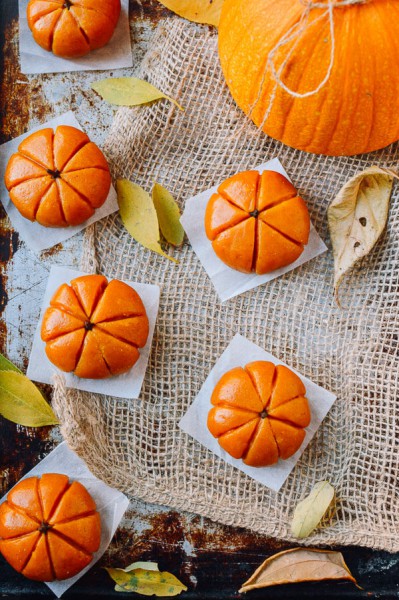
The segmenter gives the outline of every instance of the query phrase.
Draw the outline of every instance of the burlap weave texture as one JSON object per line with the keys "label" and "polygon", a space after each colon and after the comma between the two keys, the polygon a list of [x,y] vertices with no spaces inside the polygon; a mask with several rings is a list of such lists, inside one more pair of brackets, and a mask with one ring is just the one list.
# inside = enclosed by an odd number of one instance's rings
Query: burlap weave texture
{"label": "burlap weave texture", "polygon": [[[95,248],[99,271],[110,277],[160,284],[161,304],[150,362],[140,400],[131,401],[65,390],[60,379],[55,387],[54,405],[63,423],[63,435],[97,476],[121,490],[140,498],[195,512],[225,523],[246,527],[273,536],[290,539],[290,522],[294,508],[318,480],[327,479],[335,486],[337,494],[336,510],[331,526],[322,529],[307,540],[309,544],[357,544],[399,552],[399,507],[397,487],[399,444],[399,426],[396,399],[399,384],[398,321],[399,193],[394,191],[388,227],[376,249],[347,278],[341,290],[342,311],[333,300],[333,261],[331,251],[275,281],[221,304],[207,276],[189,245],[175,251],[179,266],[142,248],[126,233],[117,214],[96,225]],[[156,179],[173,193],[183,208],[186,199],[239,171],[278,156],[310,207],[311,217],[320,235],[329,243],[326,213],[328,204],[348,178],[371,164],[395,167],[399,153],[397,145],[371,155],[352,158],[335,158],[310,155],[290,149],[258,132],[236,107],[224,83],[217,56],[217,36],[212,30],[176,18],[163,22],[155,31],[150,53],[144,62],[141,75],[185,106],[183,113],[166,100],[143,108],[119,109],[105,147],[115,177],[127,177],[149,190]],[[196,395],[211,368],[237,331],[319,384],[337,394],[338,400],[281,491],[275,494],[222,461],[180,431],[177,424]]]}

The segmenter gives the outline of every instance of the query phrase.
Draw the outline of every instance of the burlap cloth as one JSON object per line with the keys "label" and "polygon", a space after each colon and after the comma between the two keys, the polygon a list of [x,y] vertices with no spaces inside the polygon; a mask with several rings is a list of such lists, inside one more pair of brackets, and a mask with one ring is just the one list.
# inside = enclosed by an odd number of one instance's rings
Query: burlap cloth
{"label": "burlap cloth", "polygon": [[[392,199],[388,229],[370,257],[362,262],[341,288],[342,311],[333,301],[333,261],[331,251],[282,277],[221,305],[206,273],[188,244],[175,252],[179,266],[137,245],[124,229],[117,214],[98,223],[95,237],[89,229],[84,257],[88,268],[94,268],[93,240],[100,272],[112,277],[161,285],[161,303],[151,357],[140,399],[132,401],[66,390],[58,379],[53,402],[63,424],[63,435],[98,477],[125,492],[148,501],[192,511],[227,524],[246,527],[276,537],[290,539],[290,523],[294,507],[318,480],[328,479],[336,489],[337,501],[332,523],[306,540],[310,544],[356,544],[394,551],[399,551],[399,511],[397,487],[399,446],[399,430],[397,400],[399,373],[398,341],[399,225],[398,185]],[[370,164],[397,166],[398,145],[372,155],[353,158],[330,158],[297,152],[259,133],[234,104],[223,81],[217,55],[217,37],[214,31],[176,18],[163,22],[155,31],[150,53],[144,61],[141,75],[185,106],[184,114],[167,101],[133,109],[119,109],[105,146],[115,177],[127,177],[150,190],[154,179],[166,186],[183,206],[186,199],[237,172],[278,156],[310,206],[312,220],[323,239],[328,240],[326,212],[329,203],[347,179]],[[337,402],[280,492],[275,494],[210,453],[178,429],[178,422],[200,389],[211,368],[237,331],[337,395]]]}

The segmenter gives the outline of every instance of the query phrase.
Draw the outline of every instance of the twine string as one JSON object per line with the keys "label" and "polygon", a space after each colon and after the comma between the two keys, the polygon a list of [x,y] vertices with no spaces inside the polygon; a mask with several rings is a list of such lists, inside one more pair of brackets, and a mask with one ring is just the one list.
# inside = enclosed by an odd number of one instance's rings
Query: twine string
{"label": "twine string", "polygon": [[[366,4],[371,0],[329,0],[325,1],[299,0],[301,4],[305,7],[298,22],[293,25],[281,38],[269,53],[259,88],[257,97],[251,107],[249,115],[250,116],[260,100],[268,72],[270,72],[275,85],[270,96],[268,107],[260,127],[264,126],[270,114],[278,89],[282,89],[293,98],[305,98],[313,96],[319,93],[329,81],[334,66],[336,45],[334,9],[360,4]],[[326,73],[321,82],[314,88],[302,93],[295,90],[286,85],[283,80],[283,73],[288,62],[295,50],[304,33],[321,21],[328,17],[329,26],[330,46],[330,58]],[[278,69],[275,62],[280,49],[293,42],[289,51]],[[310,18],[312,10],[317,9],[324,9],[322,13],[310,22]]]}

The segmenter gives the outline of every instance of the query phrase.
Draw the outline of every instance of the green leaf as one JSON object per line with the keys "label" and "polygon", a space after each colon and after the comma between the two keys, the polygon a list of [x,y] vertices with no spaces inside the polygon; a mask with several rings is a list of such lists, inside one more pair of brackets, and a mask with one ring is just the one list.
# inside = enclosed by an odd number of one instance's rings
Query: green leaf
{"label": "green leaf", "polygon": [[[124,569],[114,568],[105,568],[110,577],[116,582],[115,591],[122,592],[133,592],[148,596],[156,595],[154,596],[171,597],[176,596],[188,589],[175,576],[167,572],[160,572],[156,563],[137,562]],[[136,565],[140,565],[140,567],[132,568]]]}
{"label": "green leaf", "polygon": [[181,246],[184,238],[184,230],[180,222],[180,212],[179,207],[173,197],[168,190],[158,183],[155,183],[152,192],[152,197],[158,218],[161,232],[167,242],[175,246]]}
{"label": "green leaf", "polygon": [[163,252],[159,241],[160,237],[158,220],[156,211],[151,196],[144,189],[128,180],[117,180],[116,186],[120,215],[127,230],[134,239],[143,246],[177,263],[177,261]]}
{"label": "green leaf", "polygon": [[135,77],[122,77],[120,78],[109,78],[97,81],[91,84],[92,89],[98,93],[108,103],[120,106],[136,106],[145,104],[162,99],[166,99],[176,105],[180,110],[184,110],[174,99],[166,95],[148,82]]}
{"label": "green leaf", "polygon": [[24,426],[33,427],[38,427],[51,425],[55,425],[59,423],[51,408],[37,387],[23,374],[9,370],[7,371],[2,370],[0,373],[0,414],[7,419],[13,422]]}
{"label": "green leaf", "polygon": [[22,370],[21,372],[14,364],[1,354],[0,355],[0,371],[14,371],[18,373],[22,374]]}
{"label": "green leaf", "polygon": [[302,501],[298,504],[294,512],[291,528],[293,535],[298,538],[306,538],[318,526],[330,505],[335,495],[335,490],[328,481],[321,481],[316,484],[309,495]]}

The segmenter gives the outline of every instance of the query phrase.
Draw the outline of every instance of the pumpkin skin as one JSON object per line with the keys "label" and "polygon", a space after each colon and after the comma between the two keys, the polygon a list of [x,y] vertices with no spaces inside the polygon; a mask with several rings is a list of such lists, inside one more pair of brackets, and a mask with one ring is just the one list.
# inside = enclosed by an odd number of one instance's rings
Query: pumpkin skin
{"label": "pumpkin skin", "polygon": [[274,171],[264,171],[261,176],[257,171],[247,171],[234,175],[219,186],[217,193],[210,198],[205,213],[205,231],[217,256],[229,267],[245,273],[255,271],[258,275],[265,274],[292,263],[301,255],[309,239],[310,225],[309,215],[305,202],[299,197],[295,188],[283,175]]}
{"label": "pumpkin skin", "polygon": [[99,275],[87,275],[76,278],[68,284],[61,285],[52,298],[43,318],[41,329],[41,338],[46,344],[46,355],[51,362],[64,372],[72,372],[80,378],[102,379],[128,372],[140,358],[139,348],[146,346],[149,330],[149,322],[144,305],[138,293],[125,283],[118,280],[107,281],[106,277]]}
{"label": "pumpkin skin", "polygon": [[255,361],[243,367],[234,368],[223,375],[215,387],[211,399],[213,407],[209,412],[207,423],[209,431],[218,441],[221,447],[235,459],[242,459],[246,465],[254,467],[263,467],[275,464],[280,458],[284,460],[292,456],[301,446],[305,437],[305,428],[310,424],[311,415],[305,387],[300,378],[288,368],[282,365],[277,366],[267,361]]}
{"label": "pumpkin skin", "polygon": [[[251,117],[257,126],[262,126],[265,133],[289,146],[309,152],[336,156],[361,154],[383,148],[399,139],[399,121],[396,117],[397,99],[399,95],[399,79],[392,74],[396,73],[398,52],[396,41],[399,35],[399,3],[391,0],[372,0],[366,3],[334,9],[336,49],[334,65],[328,82],[316,95],[305,98],[294,98],[278,86],[269,117],[263,124],[275,83],[269,68],[258,98],[267,58],[284,34],[300,20],[305,8],[299,0],[258,0],[252,3],[245,0],[230,0],[223,5],[219,31],[219,56],[225,78],[232,95],[239,107],[248,115],[255,104]],[[301,94],[316,89],[326,76],[330,60],[330,36],[328,19],[324,18],[277,52],[275,63],[277,70],[291,51],[293,44],[298,43],[282,73],[282,80],[287,87]],[[310,24],[317,20],[325,9],[316,8],[310,11]]]}
{"label": "pumpkin skin", "polygon": [[87,135],[78,129],[70,126],[58,126],[55,132],[50,128],[43,129],[28,136],[20,144],[17,152],[10,157],[5,172],[5,184],[9,192],[10,198],[22,216],[45,227],[63,227],[79,225],[92,216],[97,208],[101,207],[107,198],[112,183],[108,164],[103,154]]}
{"label": "pumpkin skin", "polygon": [[86,55],[91,51],[105,46],[111,39],[118,21],[121,9],[120,0],[30,0],[27,7],[27,20],[34,39],[39,46],[48,51],[52,51],[55,55],[66,58],[74,58]]}
{"label": "pumpkin skin", "polygon": [[94,552],[99,549],[101,537],[101,521],[94,500],[83,485],[77,481],[71,482],[66,475],[51,473],[36,477],[30,477],[19,482],[9,493],[6,500],[0,507],[0,550],[7,562],[17,571],[30,579],[41,581],[49,581],[66,579],[75,575],[92,562]]}

